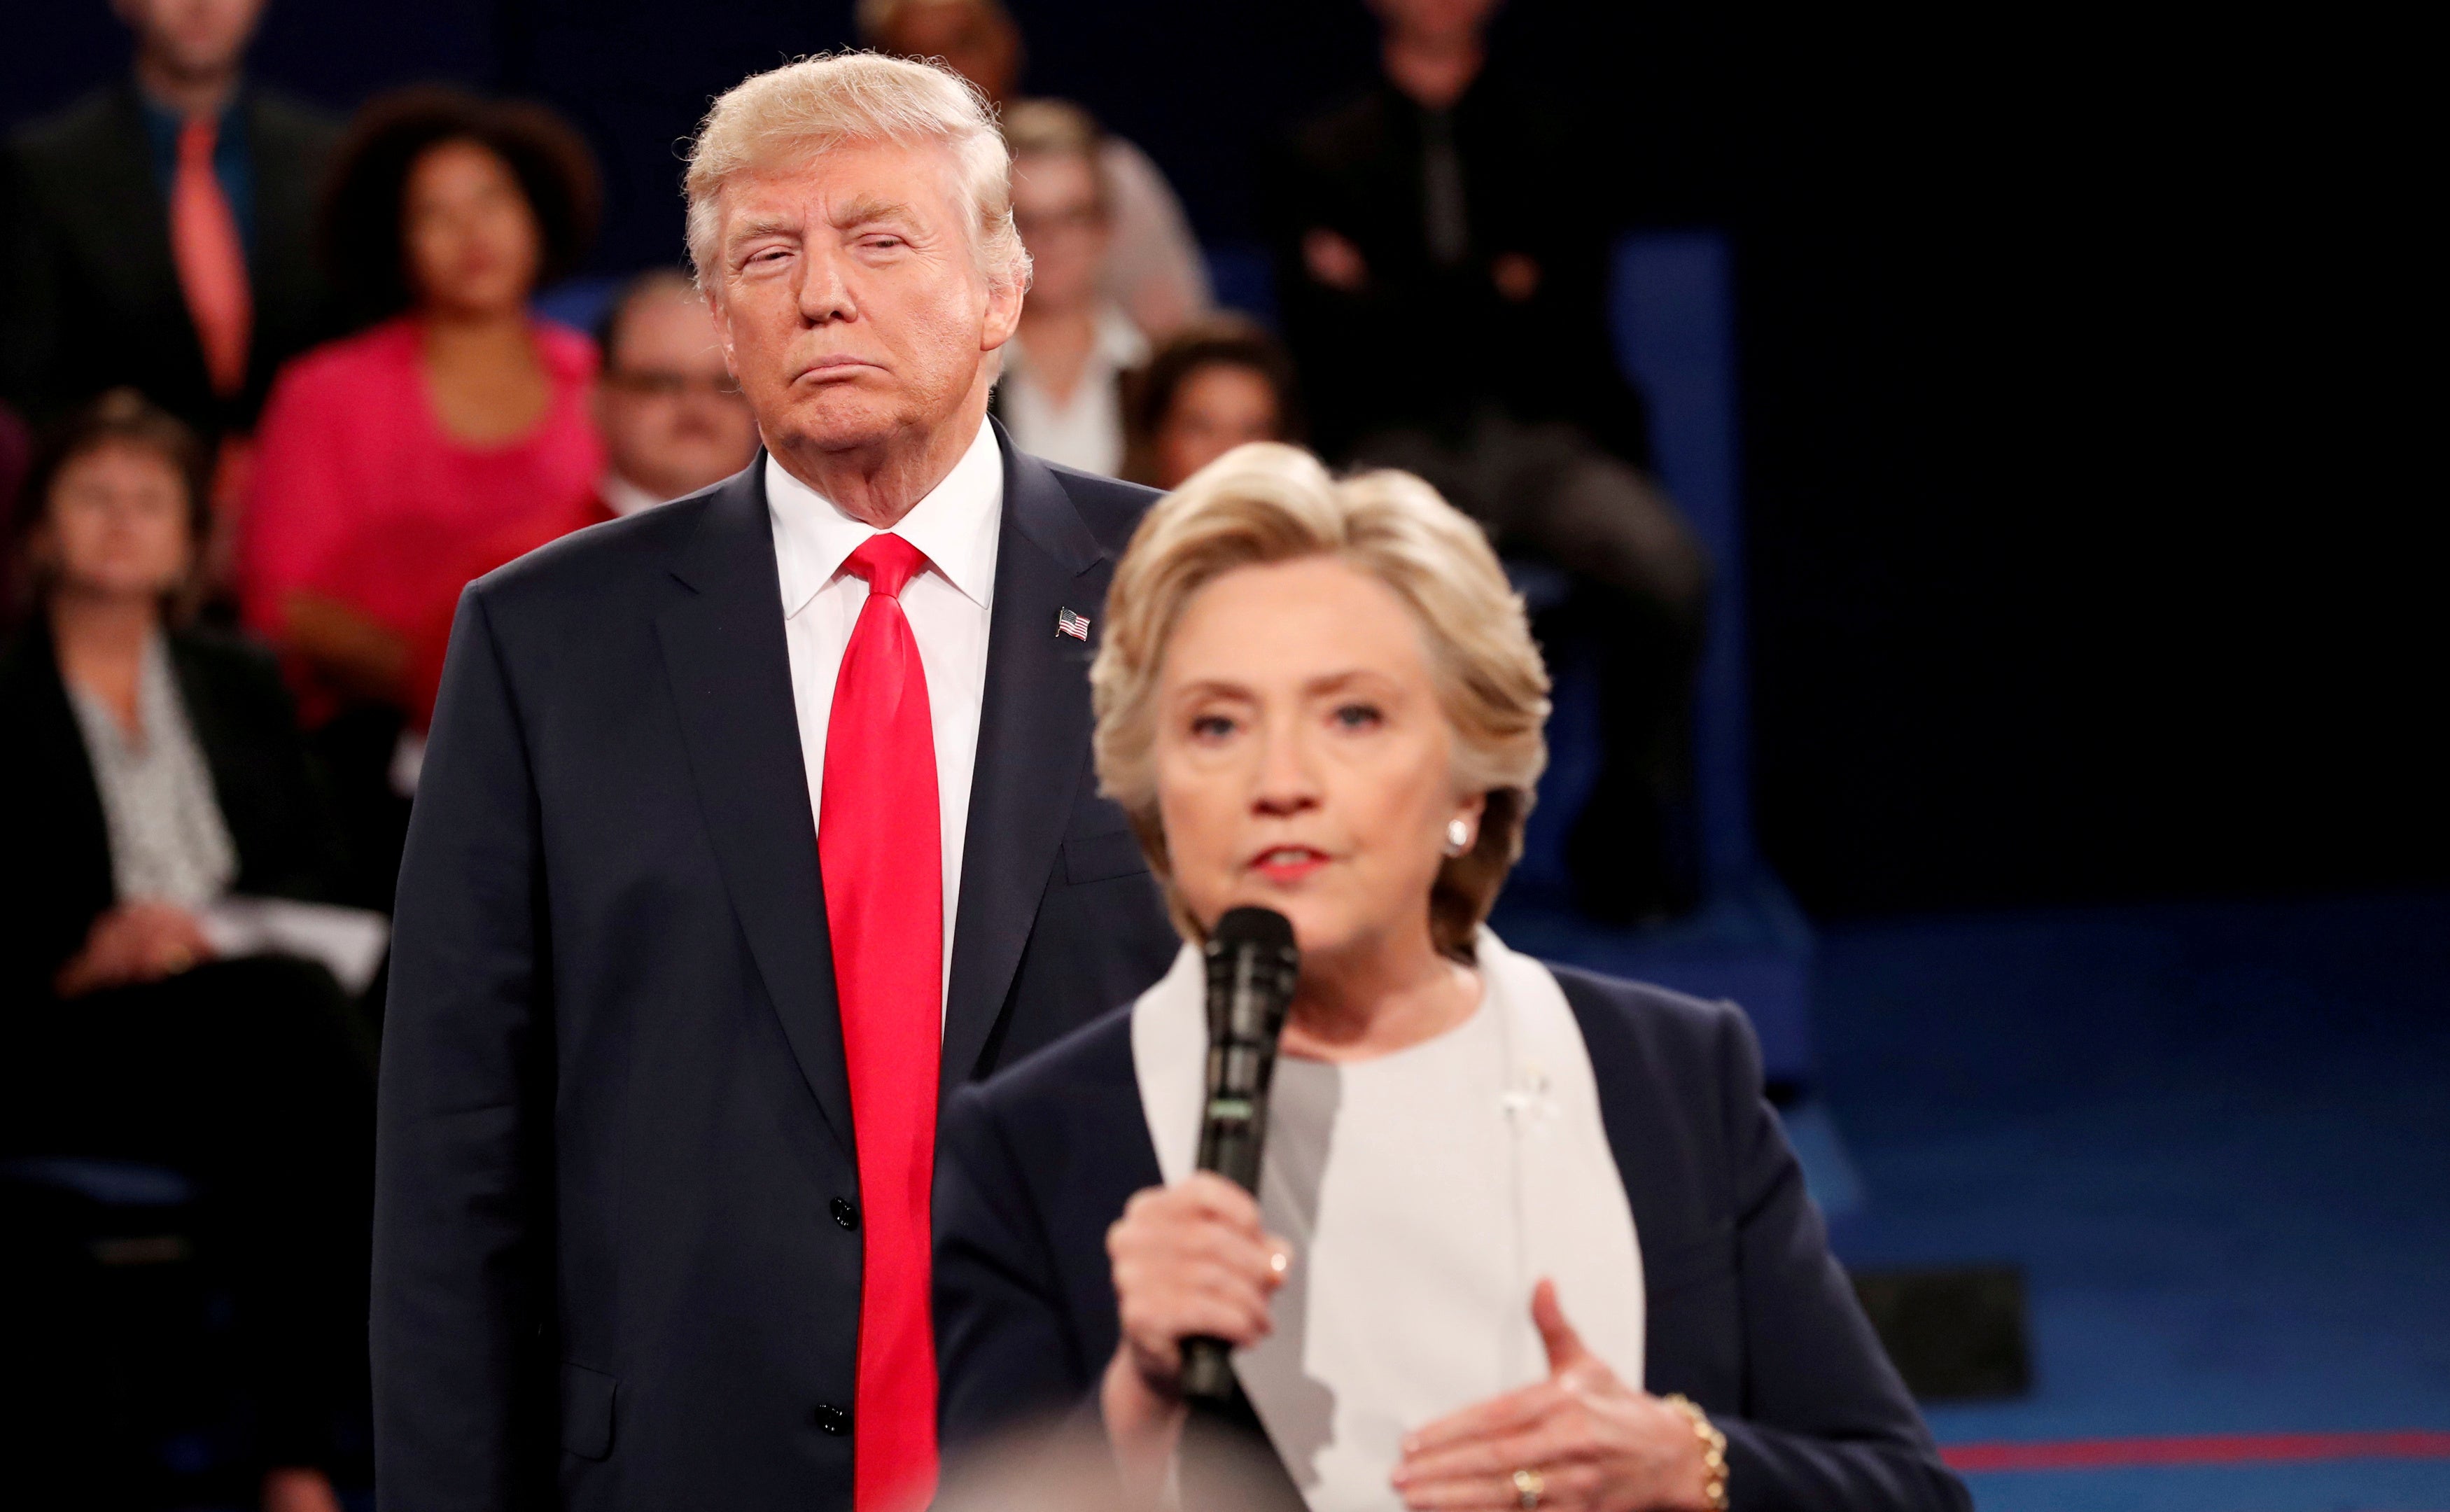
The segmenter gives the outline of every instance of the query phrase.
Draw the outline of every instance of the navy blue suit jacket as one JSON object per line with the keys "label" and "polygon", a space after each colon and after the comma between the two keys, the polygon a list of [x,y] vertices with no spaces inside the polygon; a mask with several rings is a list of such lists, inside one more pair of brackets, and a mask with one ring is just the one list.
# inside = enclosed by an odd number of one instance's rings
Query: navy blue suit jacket
{"label": "navy blue suit jacket", "polygon": [[[704,494],[570,536],[472,585],[461,601],[401,870],[380,1090],[373,1347],[379,1499],[403,1512],[564,1504],[576,1508],[826,1508],[848,1505],[862,1258],[850,1101],[761,462]],[[1123,813],[1095,792],[1085,642],[1057,632],[1062,610],[1099,617],[1112,565],[1154,494],[1021,456],[1003,438],[1005,492],[982,718],[942,1053],[945,1091],[1057,1037],[1162,973],[1176,941]]]}
{"label": "navy blue suit jacket", "polygon": [[[1607,1135],[1635,1216],[1646,1294],[1645,1388],[1691,1397],[1727,1435],[1732,1504],[1748,1512],[1937,1512],[1970,1507],[1827,1250],[1823,1227],[1775,1115],[1762,1099],[1759,1046],[1735,1008],[1564,968],[1553,968],[1579,1022],[1596,1075]],[[1135,1191],[1162,1184],[1137,1087],[1126,1010],[957,1095],[939,1148],[936,1283],[942,1433],[948,1454],[1045,1414],[1086,1411],[1119,1334],[1104,1234]]]}

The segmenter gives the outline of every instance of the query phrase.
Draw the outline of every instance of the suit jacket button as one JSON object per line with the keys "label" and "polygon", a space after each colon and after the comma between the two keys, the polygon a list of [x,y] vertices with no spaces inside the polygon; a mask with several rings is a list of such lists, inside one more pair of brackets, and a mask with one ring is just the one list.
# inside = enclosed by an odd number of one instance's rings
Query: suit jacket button
{"label": "suit jacket button", "polygon": [[846,1231],[855,1231],[859,1223],[858,1210],[848,1199],[838,1196],[831,1200],[829,1211],[834,1221]]}
{"label": "suit jacket button", "polygon": [[828,1435],[839,1437],[850,1435],[851,1429],[851,1414],[847,1409],[829,1404],[819,1404],[814,1409],[813,1420],[816,1426]]}

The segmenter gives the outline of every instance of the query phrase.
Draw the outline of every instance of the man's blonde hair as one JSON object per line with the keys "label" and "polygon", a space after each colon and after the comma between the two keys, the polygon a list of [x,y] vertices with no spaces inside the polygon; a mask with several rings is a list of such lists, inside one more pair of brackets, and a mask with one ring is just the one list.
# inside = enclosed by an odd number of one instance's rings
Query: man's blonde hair
{"label": "man's blonde hair", "polygon": [[718,287],[723,189],[737,176],[789,168],[840,145],[858,143],[939,144],[953,157],[956,188],[971,212],[971,248],[980,272],[992,282],[1010,280],[1026,288],[1031,262],[1013,223],[1010,203],[1010,155],[988,102],[968,81],[940,66],[868,52],[845,52],[807,58],[746,79],[714,102],[690,145],[686,179],[688,246],[701,286],[713,295]]}
{"label": "man's blonde hair", "polygon": [[1158,808],[1155,766],[1156,694],[1167,645],[1191,598],[1211,581],[1240,567],[1332,556],[1387,584],[1421,627],[1441,708],[1453,732],[1454,781],[1461,791],[1485,795],[1485,811],[1473,847],[1443,864],[1429,901],[1433,940],[1442,952],[1463,959],[1521,849],[1523,828],[1545,761],[1549,679],[1524,611],[1483,531],[1415,475],[1381,470],[1337,481],[1312,456],[1293,446],[1255,441],[1227,452],[1150,509],[1118,567],[1108,594],[1101,644],[1092,666],[1095,757],[1101,791],[1123,806],[1166,894],[1178,929],[1195,941],[1203,936],[1175,890]]}

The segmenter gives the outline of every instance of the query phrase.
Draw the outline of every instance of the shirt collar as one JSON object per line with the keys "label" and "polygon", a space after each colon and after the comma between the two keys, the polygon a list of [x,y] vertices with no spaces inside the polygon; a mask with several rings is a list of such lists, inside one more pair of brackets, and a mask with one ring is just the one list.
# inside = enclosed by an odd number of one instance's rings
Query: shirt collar
{"label": "shirt collar", "polygon": [[1096,324],[1096,344],[1099,354],[1117,369],[1141,367],[1151,359],[1152,350],[1149,340],[1120,306],[1108,301],[1099,309]]}
{"label": "shirt collar", "polygon": [[[1102,369],[1104,374],[1141,367],[1149,361],[1154,351],[1147,338],[1120,307],[1110,302],[1101,304],[1094,319],[1088,380],[1075,394],[1090,389]],[[1025,339],[1017,335],[1006,343],[1006,381],[1030,382]]]}
{"label": "shirt collar", "polygon": [[616,472],[608,470],[599,481],[598,493],[606,506],[617,517],[628,517],[667,501],[661,496],[638,485]]}
{"label": "shirt collar", "polygon": [[[992,426],[982,417],[977,436],[948,475],[891,529],[925,555],[931,568],[982,609],[989,606],[1003,494],[1003,467]],[[765,478],[774,533],[785,618],[795,615],[838,574],[851,552],[879,532],[850,515],[788,473],[769,452],[765,463]]]}

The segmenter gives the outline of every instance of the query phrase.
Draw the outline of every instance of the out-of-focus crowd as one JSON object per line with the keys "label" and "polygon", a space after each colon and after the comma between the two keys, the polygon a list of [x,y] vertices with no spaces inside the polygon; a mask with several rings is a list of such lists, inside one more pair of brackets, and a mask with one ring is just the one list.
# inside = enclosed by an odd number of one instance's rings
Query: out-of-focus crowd
{"label": "out-of-focus crowd", "polygon": [[[536,294],[585,265],[600,196],[585,142],[545,107],[431,86],[379,97],[345,123],[254,83],[243,67],[262,0],[114,0],[135,44],[128,77],[12,135],[0,161],[0,509],[8,521],[7,640],[0,651],[0,1157],[77,1154],[176,1167],[224,1197],[253,1365],[267,1505],[328,1506],[333,1419],[361,1387],[365,1203],[381,930],[453,612],[468,581],[567,533],[653,508],[747,466],[759,441],[694,281],[677,263],[631,277],[586,334],[535,315]],[[1667,916],[1694,900],[1684,717],[1709,572],[1690,532],[1646,473],[1642,406],[1612,359],[1603,311],[1608,208],[1578,183],[1554,107],[1486,51],[1492,0],[1371,0],[1384,30],[1380,78],[1262,150],[1278,329],[1215,308],[1202,251],[1160,166],[1074,104],[1021,95],[1022,36],[998,0],[860,0],[862,42],[953,68],[999,107],[1015,154],[1014,214],[1036,272],[993,405],[1017,446],[1059,463],[1169,488],[1244,440],[1305,440],[1337,464],[1405,467],[1486,524],[1522,577],[1546,642],[1581,646],[1599,670],[1604,772],[1565,855],[1584,908],[1612,921]]]}

